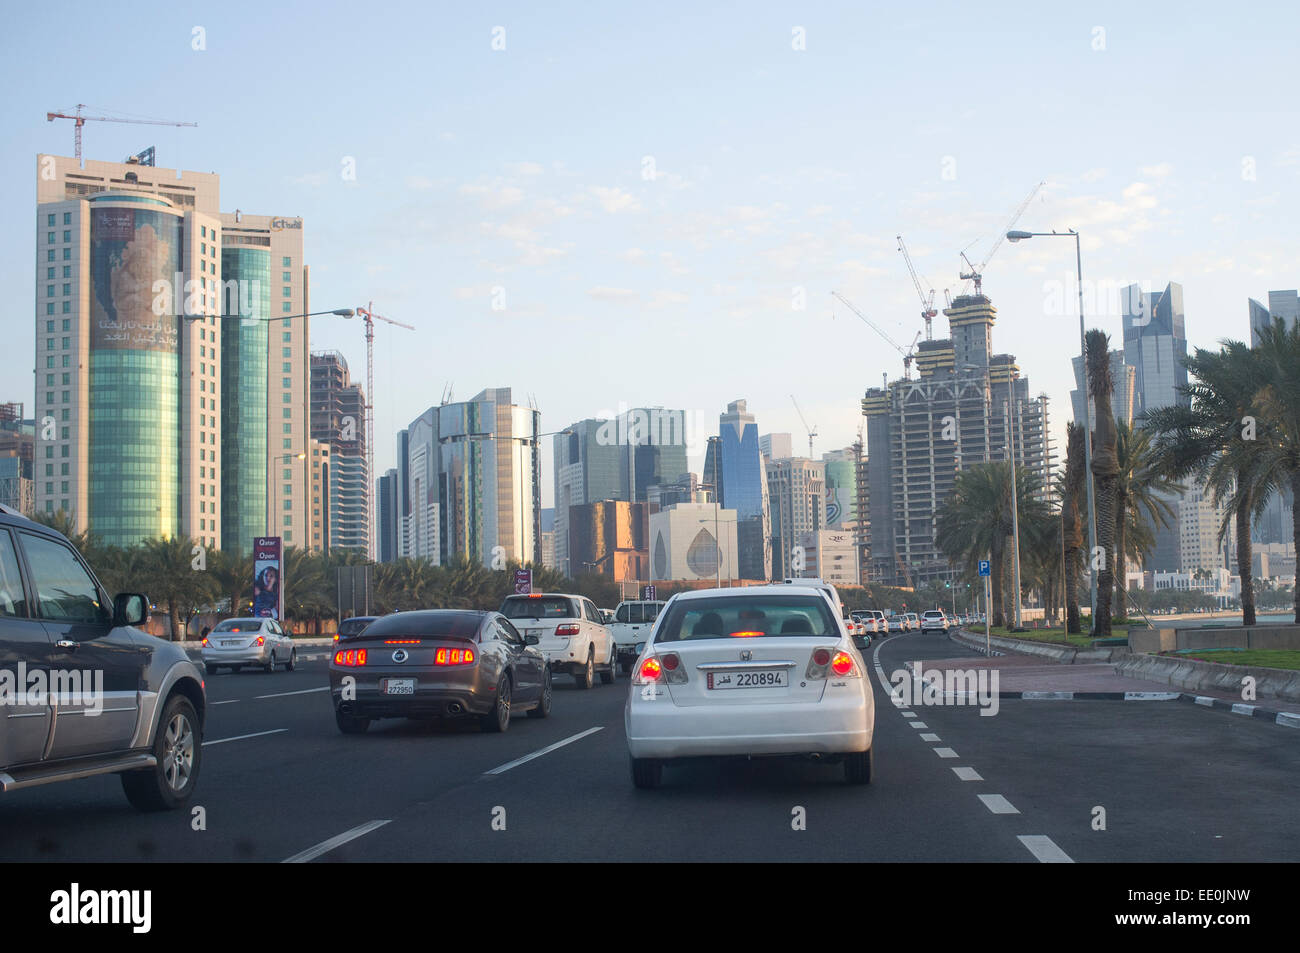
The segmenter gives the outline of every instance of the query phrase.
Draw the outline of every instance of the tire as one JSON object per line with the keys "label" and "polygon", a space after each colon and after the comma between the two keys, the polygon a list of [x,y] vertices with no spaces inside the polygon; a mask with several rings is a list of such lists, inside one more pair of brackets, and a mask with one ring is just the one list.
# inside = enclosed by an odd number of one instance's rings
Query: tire
{"label": "tire", "polygon": [[272,650],[268,661],[263,666],[263,670],[268,673],[273,673],[275,669],[275,657],[274,650]]}
{"label": "tire", "polygon": [[508,730],[510,717],[511,685],[508,677],[503,676],[497,688],[496,698],[492,710],[482,716],[480,722],[484,730],[493,733],[503,733]]}
{"label": "tire", "polygon": [[286,664],[286,671],[294,671],[296,668],[296,648],[291,649],[290,659]]}
{"label": "tire", "polygon": [[208,675],[212,675],[214,676],[219,673],[220,666],[209,663],[205,663],[205,670]]}
{"label": "tire", "polygon": [[874,748],[865,752],[853,753],[845,756],[844,761],[845,779],[847,783],[855,785],[869,784],[872,780],[874,767]]}
{"label": "tire", "polygon": [[536,719],[543,719],[548,718],[551,712],[552,698],[552,675],[548,665],[544,671],[541,693],[538,704],[527,712],[528,717]]}
{"label": "tire", "polygon": [[163,709],[151,750],[158,762],[150,768],[121,773],[121,782],[128,801],[138,810],[150,812],[175,809],[186,803],[192,797],[201,765],[201,727],[194,708],[190,701],[182,695],[177,694],[168,699]]}
{"label": "tire", "polygon": [[336,707],[336,723],[340,731],[345,734],[360,734],[366,732],[370,724],[370,719],[342,714]]}
{"label": "tire", "polygon": [[630,767],[632,779],[634,786],[641,789],[652,789],[658,787],[662,780],[662,762],[655,759],[646,759],[630,758]]}
{"label": "tire", "polygon": [[615,682],[617,675],[617,669],[616,652],[612,647],[608,665],[600,671],[600,680],[602,684],[611,684]]}
{"label": "tire", "polygon": [[574,676],[578,688],[584,690],[592,688],[594,683],[594,647],[590,648],[584,668]]}

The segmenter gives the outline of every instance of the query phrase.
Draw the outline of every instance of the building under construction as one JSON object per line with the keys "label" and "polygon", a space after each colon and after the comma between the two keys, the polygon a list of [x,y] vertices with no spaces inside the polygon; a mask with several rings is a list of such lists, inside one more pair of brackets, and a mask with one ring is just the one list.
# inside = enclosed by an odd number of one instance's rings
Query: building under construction
{"label": "building under construction", "polygon": [[1047,490],[1053,465],[1046,396],[1031,397],[1028,378],[1021,377],[1013,355],[992,353],[992,327],[998,313],[987,296],[980,293],[956,297],[943,312],[949,322],[951,338],[921,342],[914,357],[919,376],[892,381],[887,387],[868,389],[861,407],[867,419],[867,460],[872,582],[913,587],[956,577],[956,571],[935,545],[935,516],[952,488],[957,472],[975,464],[1008,460],[1013,443],[1017,465],[1033,470]]}

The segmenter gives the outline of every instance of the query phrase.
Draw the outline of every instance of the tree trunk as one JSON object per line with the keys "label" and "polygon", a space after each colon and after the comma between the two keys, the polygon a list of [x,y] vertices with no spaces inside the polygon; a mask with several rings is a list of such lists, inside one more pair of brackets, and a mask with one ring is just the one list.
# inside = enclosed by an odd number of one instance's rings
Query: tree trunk
{"label": "tree trunk", "polygon": [[[1300,553],[1300,471],[1294,471],[1291,475],[1291,486],[1293,493],[1293,542],[1296,547],[1295,552]],[[1300,621],[1300,573],[1297,573],[1296,581],[1293,586],[1295,619]]]}
{"label": "tree trunk", "polygon": [[171,630],[170,641],[183,641],[184,635],[181,625],[179,608],[177,604],[173,602],[168,602],[168,613]]}
{"label": "tree trunk", "polygon": [[1115,520],[1114,564],[1115,568],[1115,598],[1113,616],[1120,618],[1127,617],[1126,582],[1127,567],[1126,556],[1126,517],[1127,500],[1117,500]]}
{"label": "tree trunk", "polygon": [[[1114,583],[1114,525],[1115,476],[1104,474],[1098,477],[1094,497],[1098,530],[1098,546],[1102,551],[1102,567],[1097,573],[1097,616],[1094,622],[1094,632],[1097,638],[1107,638],[1111,636],[1111,600]],[[1094,457],[1094,468],[1098,459]]]}
{"label": "tree trunk", "polygon": [[1000,546],[994,546],[990,556],[990,569],[991,573],[990,588],[992,603],[989,614],[993,625],[999,627],[1005,626],[1004,605],[1004,561]]}
{"label": "tree trunk", "polygon": [[1253,581],[1250,508],[1247,500],[1237,507],[1235,515],[1235,526],[1238,551],[1237,565],[1240,582],[1240,594],[1242,610],[1243,626],[1252,626],[1256,624],[1256,610]]}
{"label": "tree trunk", "polygon": [[1067,632],[1071,634],[1079,634],[1081,630],[1080,616],[1078,608],[1078,569],[1077,550],[1072,548],[1065,551],[1065,574],[1064,593],[1066,605],[1066,620]]}

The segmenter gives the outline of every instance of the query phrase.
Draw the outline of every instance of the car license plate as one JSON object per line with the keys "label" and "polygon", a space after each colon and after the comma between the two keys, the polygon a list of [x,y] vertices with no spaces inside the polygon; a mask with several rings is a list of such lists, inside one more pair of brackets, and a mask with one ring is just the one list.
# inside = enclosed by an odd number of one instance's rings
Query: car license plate
{"label": "car license plate", "polygon": [[384,685],[384,694],[389,695],[413,695],[415,687],[415,679],[386,679]]}
{"label": "car license plate", "polygon": [[237,646],[241,644],[239,640],[223,640],[221,644],[224,647],[232,647]]}
{"label": "car license plate", "polygon": [[707,688],[712,689],[731,689],[785,687],[789,685],[786,670],[756,670],[754,671],[717,672],[707,672]]}

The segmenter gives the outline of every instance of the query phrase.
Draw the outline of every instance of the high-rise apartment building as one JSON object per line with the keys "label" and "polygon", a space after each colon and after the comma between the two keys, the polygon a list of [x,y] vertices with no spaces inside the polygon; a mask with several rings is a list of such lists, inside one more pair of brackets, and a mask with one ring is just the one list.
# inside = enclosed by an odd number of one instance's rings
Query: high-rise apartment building
{"label": "high-rise apartment building", "polygon": [[792,437],[791,433],[771,433],[762,435],[759,439],[759,448],[762,455],[769,459],[786,459],[793,456]]}
{"label": "high-rise apartment building", "polygon": [[727,410],[719,417],[719,442],[717,446],[717,464],[718,500],[721,506],[736,511],[739,578],[768,581],[772,578],[773,565],[771,513],[764,459],[759,446],[759,435],[754,415],[748,412],[746,401],[739,400],[728,403]]}
{"label": "high-rise apartment building", "polygon": [[825,462],[795,457],[766,461],[766,471],[773,541],[771,549],[773,579],[806,574],[793,570],[800,559],[801,538],[806,534],[814,533],[825,528]]}
{"label": "high-rise apartment building", "polygon": [[368,551],[370,535],[369,518],[370,487],[365,446],[365,396],[360,386],[352,383],[346,359],[337,351],[312,353],[310,357],[311,391],[311,438],[331,447],[328,488],[329,518],[327,525],[326,550],[341,549],[364,553]]}
{"label": "high-rise apartment building", "polygon": [[390,469],[376,481],[375,491],[376,533],[377,559],[380,562],[391,562],[398,558],[399,552],[398,542],[400,521],[399,514],[398,473],[395,467]]}
{"label": "high-rise apartment building", "polygon": [[[1123,350],[1116,349],[1111,352],[1112,408],[1116,422],[1134,426],[1134,409],[1136,390],[1136,368],[1125,364]],[[1071,391],[1071,406],[1074,421],[1082,421],[1085,416],[1085,392],[1083,357],[1073,357],[1072,363],[1076,388]],[[1095,431],[1095,407],[1089,399],[1087,418]]]}
{"label": "high-rise apartment building", "polygon": [[[1287,486],[1273,495],[1266,505],[1264,511],[1252,524],[1252,537],[1256,542],[1267,544],[1293,542],[1293,494]],[[1272,325],[1276,319],[1282,319],[1285,329],[1293,328],[1300,319],[1300,297],[1296,290],[1269,291],[1267,308],[1255,299],[1249,299],[1248,305],[1252,348],[1259,345],[1259,328]]]}
{"label": "high-rise apartment building", "polygon": [[861,405],[867,420],[867,459],[871,537],[871,577],[887,584],[913,586],[954,578],[955,571],[935,542],[935,517],[952,488],[957,473],[973,465],[1012,459],[1011,446],[1018,467],[1032,469],[1047,494],[1054,458],[1050,447],[1047,398],[1031,396],[1028,378],[1022,377],[1013,355],[992,353],[991,330],[998,312],[986,295],[959,295],[944,312],[950,323],[951,338],[923,342],[916,357],[918,377],[893,381],[887,388],[869,388]]}

